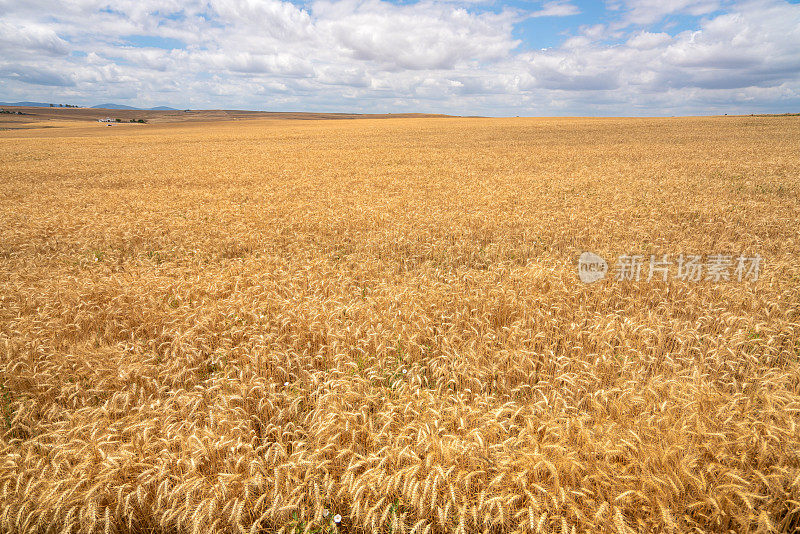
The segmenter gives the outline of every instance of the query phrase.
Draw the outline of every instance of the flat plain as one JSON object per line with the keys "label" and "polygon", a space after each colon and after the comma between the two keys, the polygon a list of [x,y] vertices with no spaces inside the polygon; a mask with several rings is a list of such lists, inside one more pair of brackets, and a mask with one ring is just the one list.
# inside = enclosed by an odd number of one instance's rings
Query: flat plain
{"label": "flat plain", "polygon": [[[635,119],[521,119],[421,118],[299,121],[243,118],[239,120],[113,125],[67,120],[0,132],[0,526],[2,532],[417,532],[793,532],[800,523],[800,117],[726,117]],[[676,269],[647,281],[649,259],[666,255],[730,255],[729,279],[679,280]],[[609,276],[590,285],[580,282],[576,262],[586,250],[608,259]],[[641,280],[617,280],[614,261],[625,254],[644,257]],[[762,257],[758,279],[736,276],[736,257]]]}

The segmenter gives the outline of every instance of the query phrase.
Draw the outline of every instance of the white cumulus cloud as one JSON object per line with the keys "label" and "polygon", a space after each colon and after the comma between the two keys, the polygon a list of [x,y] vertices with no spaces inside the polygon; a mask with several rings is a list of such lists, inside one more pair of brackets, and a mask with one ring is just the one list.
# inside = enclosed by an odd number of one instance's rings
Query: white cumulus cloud
{"label": "white cumulus cloud", "polygon": [[[422,111],[498,115],[571,114],[667,114],[800,108],[800,5],[783,0],[747,0],[739,2],[699,0],[613,0],[604,23],[587,24],[574,1],[530,2],[529,9],[475,0],[425,0],[399,4],[381,0],[314,0],[304,5],[278,0],[122,0],[111,4],[97,0],[0,0],[0,100],[68,101],[89,104],[111,101],[143,106],[166,104],[181,107],[330,110],[335,111]],[[544,50],[528,44],[519,29],[551,17],[577,24]],[[662,22],[671,15],[698,17],[678,28]]]}

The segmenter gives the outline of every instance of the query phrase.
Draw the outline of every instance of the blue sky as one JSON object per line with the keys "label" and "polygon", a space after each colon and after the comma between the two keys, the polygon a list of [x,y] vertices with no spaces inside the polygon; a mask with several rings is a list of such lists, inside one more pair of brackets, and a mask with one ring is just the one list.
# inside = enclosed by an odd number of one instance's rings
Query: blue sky
{"label": "blue sky", "polygon": [[512,0],[508,1],[460,0],[315,0],[301,3],[278,0],[75,0],[0,0],[0,101],[31,100],[88,105],[109,102],[145,107],[256,109],[276,111],[433,112],[498,116],[631,115],[800,112],[800,0],[609,0],[604,2]]}

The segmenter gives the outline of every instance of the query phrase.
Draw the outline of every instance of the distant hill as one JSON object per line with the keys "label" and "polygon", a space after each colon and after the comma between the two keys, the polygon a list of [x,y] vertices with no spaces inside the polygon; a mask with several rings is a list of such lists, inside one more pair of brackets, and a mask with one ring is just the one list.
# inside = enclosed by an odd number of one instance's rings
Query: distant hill
{"label": "distant hill", "polygon": [[138,110],[139,108],[118,104],[108,103],[92,106],[92,109],[106,109],[127,110]]}
{"label": "distant hill", "polygon": [[100,105],[92,106],[92,109],[102,109],[125,110],[142,110],[165,111],[176,111],[176,109],[165,106],[161,106],[150,108],[139,108],[118,104],[110,103],[106,103]]}
{"label": "distant hill", "polygon": [[[119,104],[109,103],[102,104],[93,106],[89,109],[102,109],[125,110],[141,110],[164,111],[178,111],[174,108],[164,106],[160,106],[149,108],[138,108]],[[32,107],[60,107],[57,103],[52,106],[48,103],[24,101],[25,102],[0,102],[0,106]]]}
{"label": "distant hill", "polygon": [[8,106],[31,107],[50,107],[50,103],[30,102],[18,102],[14,103],[6,102],[0,102],[0,106]]}

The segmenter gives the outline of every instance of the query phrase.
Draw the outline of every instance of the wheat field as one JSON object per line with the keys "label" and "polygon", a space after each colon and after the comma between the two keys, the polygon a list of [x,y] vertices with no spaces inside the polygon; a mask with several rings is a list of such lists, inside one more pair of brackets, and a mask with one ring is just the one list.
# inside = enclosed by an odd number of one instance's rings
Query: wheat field
{"label": "wheat field", "polygon": [[[0,532],[235,533],[357,533],[800,532],[800,117],[713,117],[648,119],[500,119],[436,118],[324,121],[252,120],[105,127],[76,123],[0,134]],[[618,280],[612,275],[615,257],[653,254],[757,254],[763,259],[758,280]],[[609,259],[609,277],[592,285],[580,282],[576,262],[585,250]]]}

